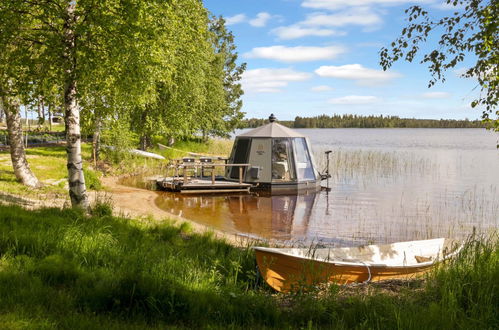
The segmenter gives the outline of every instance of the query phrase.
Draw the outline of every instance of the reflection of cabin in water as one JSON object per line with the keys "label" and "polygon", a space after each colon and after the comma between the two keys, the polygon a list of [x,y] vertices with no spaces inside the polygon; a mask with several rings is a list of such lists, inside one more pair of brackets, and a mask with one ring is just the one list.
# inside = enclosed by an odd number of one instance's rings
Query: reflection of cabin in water
{"label": "reflection of cabin in water", "polygon": [[307,237],[313,210],[320,195],[315,192],[310,193],[270,196],[242,195],[221,196],[211,195],[167,194],[159,195],[156,201],[156,205],[166,211],[195,221],[228,232],[236,232],[258,236],[264,238],[285,240],[294,238],[303,239]]}
{"label": "reflection of cabin in water", "polygon": [[[252,165],[245,170],[243,181],[257,185],[257,188],[268,190],[274,193],[314,189],[319,189],[321,177],[316,168],[308,139],[303,135],[297,132],[277,123],[275,117],[271,115],[267,124],[237,136],[235,140],[229,163],[236,164],[248,163]],[[226,179],[233,181],[238,180],[238,170],[235,166],[226,170]]]}

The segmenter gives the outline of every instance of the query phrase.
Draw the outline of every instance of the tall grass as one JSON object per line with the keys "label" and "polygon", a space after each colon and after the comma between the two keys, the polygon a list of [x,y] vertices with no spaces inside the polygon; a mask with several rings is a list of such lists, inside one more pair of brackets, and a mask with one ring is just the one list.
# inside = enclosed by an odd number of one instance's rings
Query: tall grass
{"label": "tall grass", "polygon": [[174,226],[170,223],[156,224],[145,224],[107,215],[88,217],[74,210],[46,209],[32,212],[16,207],[0,207],[0,297],[0,310],[4,313],[33,313],[50,324],[66,322],[66,315],[81,313],[85,316],[98,315],[148,322],[165,322],[186,325],[202,324],[206,322],[219,322],[231,324],[242,324],[251,322],[272,324],[276,317],[276,309],[272,307],[273,302],[266,296],[247,293],[254,286],[256,277],[254,262],[250,250],[235,249],[223,241],[213,239],[209,233],[204,235],[191,235],[188,231],[188,226]]}
{"label": "tall grass", "polygon": [[[337,149],[330,156],[330,172],[333,178],[337,182],[342,182],[361,177],[370,182],[389,177],[394,179],[401,176],[414,175],[427,175],[436,171],[438,165],[430,159],[422,157],[406,152],[370,150],[360,150]],[[314,154],[318,167],[321,171],[326,168],[327,158],[324,152],[326,150],[318,149]]]}
{"label": "tall grass", "polygon": [[315,291],[307,291],[289,295],[273,293],[260,279],[256,271],[253,253],[250,248],[236,248],[207,234],[192,234],[187,224],[176,225],[170,222],[139,221],[113,217],[109,207],[104,204],[94,207],[93,216],[87,216],[75,210],[48,209],[29,211],[13,206],[0,206],[0,328],[156,328],[173,327],[256,328],[374,328],[382,329],[457,328],[492,328],[499,324],[498,309],[499,247],[496,240],[470,239],[458,258],[441,266],[424,281],[406,282],[396,285],[361,285],[354,287],[331,286]]}

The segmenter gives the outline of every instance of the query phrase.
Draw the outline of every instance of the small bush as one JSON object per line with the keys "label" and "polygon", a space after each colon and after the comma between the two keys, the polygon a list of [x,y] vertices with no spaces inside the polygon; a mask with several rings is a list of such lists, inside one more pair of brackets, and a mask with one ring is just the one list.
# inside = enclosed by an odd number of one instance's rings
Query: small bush
{"label": "small bush", "polygon": [[98,217],[112,216],[114,207],[110,198],[98,196],[91,208],[90,212],[93,216]]}
{"label": "small bush", "polygon": [[102,184],[100,180],[98,172],[95,171],[84,167],[83,171],[85,179],[86,187],[89,189],[98,191],[102,189]]}

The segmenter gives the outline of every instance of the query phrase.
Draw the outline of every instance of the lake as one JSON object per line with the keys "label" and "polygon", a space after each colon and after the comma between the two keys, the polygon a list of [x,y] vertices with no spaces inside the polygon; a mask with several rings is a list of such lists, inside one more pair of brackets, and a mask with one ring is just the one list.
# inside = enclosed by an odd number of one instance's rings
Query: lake
{"label": "lake", "polygon": [[331,150],[330,167],[332,177],[329,181],[330,192],[324,191],[295,196],[275,196],[269,197],[253,195],[209,196],[190,196],[168,193],[160,193],[155,203],[164,210],[217,229],[250,236],[281,241],[288,243],[308,245],[312,243],[343,246],[371,243],[387,243],[397,241],[442,237],[464,238],[474,230],[484,232],[498,228],[499,222],[499,165],[498,134],[481,129],[299,129],[300,133],[309,136],[319,170],[325,167],[324,151]]}

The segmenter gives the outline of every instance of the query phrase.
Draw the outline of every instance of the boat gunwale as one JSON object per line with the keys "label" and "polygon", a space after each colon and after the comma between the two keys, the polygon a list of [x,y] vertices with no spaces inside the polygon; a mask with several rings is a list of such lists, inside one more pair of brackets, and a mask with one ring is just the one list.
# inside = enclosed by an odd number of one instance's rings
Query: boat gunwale
{"label": "boat gunwale", "polygon": [[[408,265],[391,265],[378,263],[360,262],[353,262],[331,259],[332,260],[318,259],[313,257],[301,256],[287,252],[282,251],[278,248],[262,247],[252,247],[253,250],[259,251],[283,255],[309,261],[321,262],[333,265],[344,266],[378,267],[389,268],[402,269],[413,268],[417,268],[434,265],[435,264],[451,258],[459,253],[463,247],[462,242],[454,251],[450,253],[445,255],[442,259],[437,259],[420,263]],[[436,239],[422,240],[403,242],[395,242],[390,244],[374,245],[367,245],[362,247],[366,248],[374,246],[378,247],[383,246],[390,245],[398,243],[407,243],[428,241],[440,239],[448,240],[445,238],[438,238]],[[330,250],[340,249],[342,248],[330,248]],[[454,242],[459,243],[457,240],[451,240]],[[302,249],[308,249],[307,247]]]}

